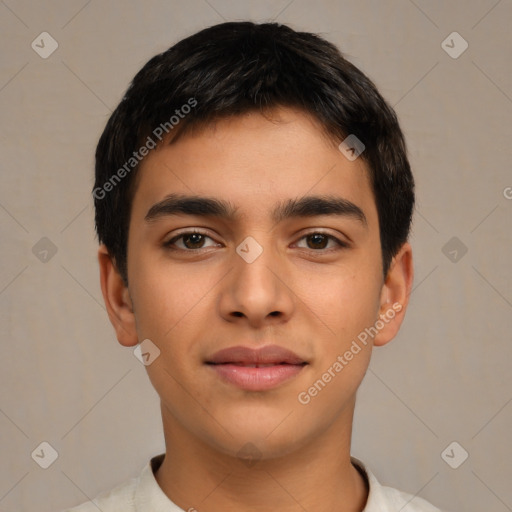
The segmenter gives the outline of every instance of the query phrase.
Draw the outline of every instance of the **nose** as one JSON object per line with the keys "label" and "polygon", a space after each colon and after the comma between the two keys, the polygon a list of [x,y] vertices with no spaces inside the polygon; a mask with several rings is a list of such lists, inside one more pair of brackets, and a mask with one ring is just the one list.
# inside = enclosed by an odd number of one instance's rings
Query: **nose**
{"label": "nose", "polygon": [[248,243],[239,245],[237,252],[233,251],[232,260],[232,270],[223,282],[219,304],[221,317],[230,322],[244,323],[253,328],[259,328],[271,325],[287,322],[293,314],[296,300],[287,278],[286,263],[282,255],[280,256],[270,243],[261,245],[251,238]]}

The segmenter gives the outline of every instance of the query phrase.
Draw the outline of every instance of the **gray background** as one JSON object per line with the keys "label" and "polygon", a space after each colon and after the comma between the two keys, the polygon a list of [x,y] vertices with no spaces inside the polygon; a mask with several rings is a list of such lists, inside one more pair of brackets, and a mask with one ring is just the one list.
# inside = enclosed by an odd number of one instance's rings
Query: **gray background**
{"label": "gray background", "polygon": [[[0,289],[2,356],[0,360],[0,511],[50,512],[82,502],[136,474],[150,457],[164,450],[158,398],[132,349],[118,345],[104,308],[99,285],[91,194],[94,149],[104,124],[136,71],[152,56],[192,32],[224,20],[277,20],[298,29],[321,33],[373,79],[397,112],[406,136],[417,183],[417,203],[412,239],[415,256],[416,281],[406,321],[398,337],[388,346],[377,349],[359,394],[352,454],[366,462],[382,482],[426,498],[442,508],[467,512],[512,510],[511,463],[512,393],[510,363],[512,356],[512,239],[511,235],[512,199],[511,147],[512,129],[512,1],[347,1],[261,0],[257,2],[213,0],[123,2],[0,0],[0,106],[1,110],[0,153],[1,178],[0,209],[1,256]],[[49,469],[42,469],[30,455],[46,440],[59,454]],[[45,60],[30,45],[46,30],[60,46]],[[454,441],[460,444],[447,451],[452,466],[460,463],[465,449],[470,457],[455,470],[440,455]],[[470,46],[457,59],[447,54],[462,50],[461,40],[446,37],[456,30]]]}

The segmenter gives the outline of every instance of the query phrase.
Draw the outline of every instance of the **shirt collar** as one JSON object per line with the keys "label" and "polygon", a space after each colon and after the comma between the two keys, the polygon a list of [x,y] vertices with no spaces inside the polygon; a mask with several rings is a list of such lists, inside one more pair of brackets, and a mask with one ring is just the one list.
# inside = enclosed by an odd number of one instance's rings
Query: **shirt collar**
{"label": "shirt collar", "polygon": [[183,510],[173,503],[161,489],[154,475],[154,474],[164,460],[165,452],[152,458],[142,471],[140,475],[138,484],[135,491],[134,502],[136,512],[183,512]]}
{"label": "shirt collar", "polygon": [[351,462],[360,472],[366,480],[369,488],[369,492],[365,508],[364,507],[363,512],[393,512],[389,505],[388,499],[386,497],[382,486],[370,470],[358,459],[354,457],[351,457]]}

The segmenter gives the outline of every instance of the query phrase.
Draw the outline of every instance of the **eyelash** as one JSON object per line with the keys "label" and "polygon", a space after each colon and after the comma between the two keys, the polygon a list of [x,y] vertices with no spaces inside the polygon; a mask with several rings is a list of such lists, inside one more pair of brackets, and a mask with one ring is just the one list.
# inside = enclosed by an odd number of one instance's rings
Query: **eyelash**
{"label": "eyelash", "polygon": [[[188,235],[194,234],[198,234],[210,239],[213,240],[207,233],[196,230],[183,232],[162,244],[165,249],[172,251],[179,251],[191,253],[198,252],[206,248],[190,249],[184,249],[172,247],[173,244],[177,241]],[[299,241],[313,235],[319,234],[325,236],[329,240],[334,241],[338,246],[337,248],[323,249],[311,249],[307,248],[305,249],[317,253],[326,253],[334,250],[338,250],[348,248],[349,244],[330,234],[319,231],[313,231],[302,236]]]}

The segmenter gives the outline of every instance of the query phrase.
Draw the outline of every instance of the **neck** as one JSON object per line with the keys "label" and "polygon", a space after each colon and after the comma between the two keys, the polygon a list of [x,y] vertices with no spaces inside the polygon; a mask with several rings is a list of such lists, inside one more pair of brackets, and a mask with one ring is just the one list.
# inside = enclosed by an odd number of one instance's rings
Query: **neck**
{"label": "neck", "polygon": [[360,512],[364,510],[368,494],[367,482],[350,462],[350,445],[353,408],[349,420],[344,422],[345,428],[337,422],[321,435],[288,454],[274,458],[243,460],[216,450],[185,429],[162,407],[162,414],[166,446],[166,455],[155,475],[157,482],[165,494],[177,505],[184,510],[207,512],[218,512],[235,509],[240,512],[279,510],[283,512],[303,512],[308,509],[323,512]]}

